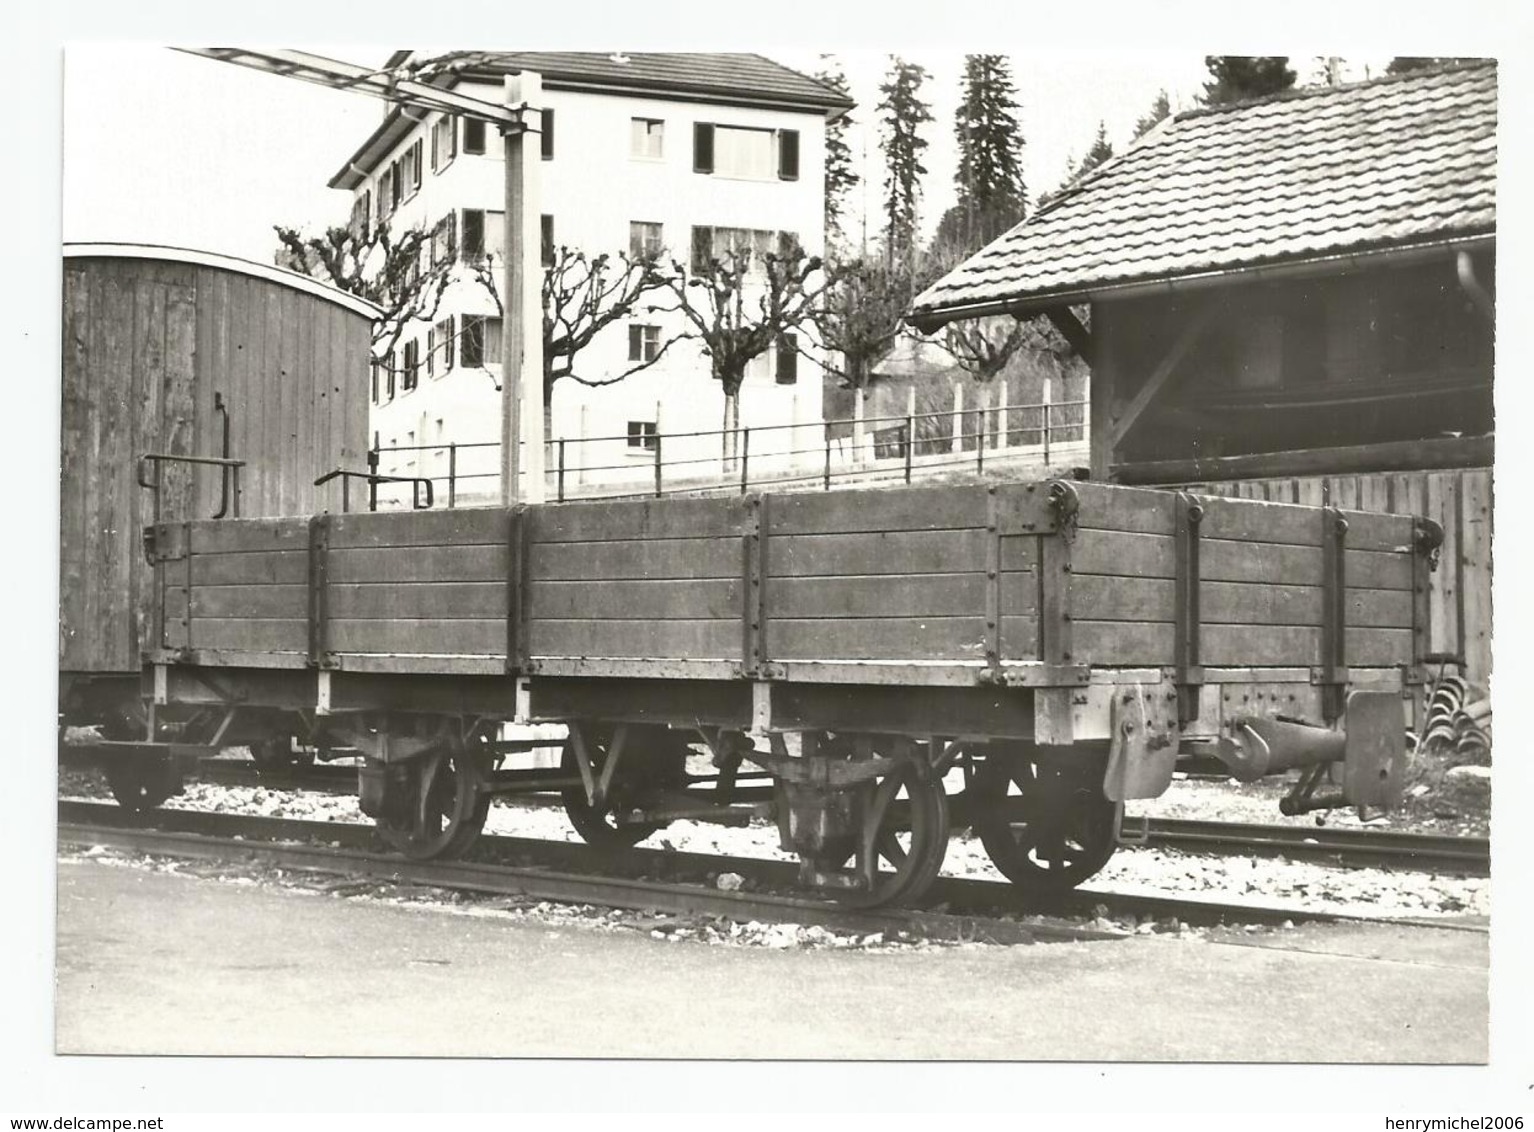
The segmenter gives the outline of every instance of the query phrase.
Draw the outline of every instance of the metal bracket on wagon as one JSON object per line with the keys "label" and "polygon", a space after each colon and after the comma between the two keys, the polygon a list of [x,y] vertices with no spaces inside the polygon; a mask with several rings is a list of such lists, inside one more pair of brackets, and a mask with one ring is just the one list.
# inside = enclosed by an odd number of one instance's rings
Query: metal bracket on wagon
{"label": "metal bracket on wagon", "polygon": [[1160,686],[1135,684],[1115,688],[1110,708],[1109,753],[1103,788],[1104,796],[1114,802],[1158,797],[1170,787],[1179,751],[1180,733],[1174,699],[1170,702]]}

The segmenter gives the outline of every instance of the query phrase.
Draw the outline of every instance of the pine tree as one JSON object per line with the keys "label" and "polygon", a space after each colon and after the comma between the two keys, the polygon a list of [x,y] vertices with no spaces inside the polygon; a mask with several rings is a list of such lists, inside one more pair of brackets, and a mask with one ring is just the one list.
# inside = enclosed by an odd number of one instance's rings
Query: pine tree
{"label": "pine tree", "polygon": [[[845,195],[860,179],[853,166],[851,149],[845,137],[847,128],[852,124],[851,112],[842,114],[827,122],[824,185],[824,219],[827,242],[841,241],[845,235],[842,225]],[[822,68],[814,77],[837,92],[850,96],[848,81],[832,55],[821,55]]]}
{"label": "pine tree", "polygon": [[933,120],[929,104],[920,97],[921,87],[928,75],[924,68],[891,55],[891,69],[880,89],[882,98],[876,109],[881,113],[882,141],[886,164],[884,211],[886,255],[892,261],[909,261],[913,257],[921,188],[920,179],[927,171],[921,162],[921,155],[929,143],[920,136],[920,126]]}
{"label": "pine tree", "polygon": [[1296,81],[1296,73],[1288,67],[1289,57],[1205,56],[1205,65],[1211,76],[1204,89],[1204,100],[1209,105],[1220,105],[1258,98],[1290,89]]}
{"label": "pine tree", "polygon": [[1018,104],[1007,57],[998,55],[967,55],[955,127],[959,156],[955,179],[958,202],[940,227],[940,242],[945,235],[968,252],[983,246],[1022,220],[1026,209],[1026,192],[1021,163],[1024,141],[1017,118]]}
{"label": "pine tree", "polygon": [[1133,137],[1137,139],[1145,134],[1170,115],[1171,110],[1168,92],[1163,88],[1158,94],[1149,111],[1137,120],[1134,130]]}
{"label": "pine tree", "polygon": [[1386,75],[1396,75],[1424,69],[1429,69],[1458,64],[1484,62],[1484,60],[1476,57],[1393,57],[1386,69]]}

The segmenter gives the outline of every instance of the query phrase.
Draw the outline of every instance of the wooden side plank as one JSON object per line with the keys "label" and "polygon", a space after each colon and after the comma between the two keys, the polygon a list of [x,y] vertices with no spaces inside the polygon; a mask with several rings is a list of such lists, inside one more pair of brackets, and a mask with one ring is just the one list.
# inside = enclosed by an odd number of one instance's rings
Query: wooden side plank
{"label": "wooden side plank", "polygon": [[529,549],[530,575],[534,581],[587,579],[592,580],[726,578],[738,576],[742,572],[741,543],[738,537],[726,538],[673,538],[645,541],[595,541],[575,543],[534,543]]}
{"label": "wooden side plank", "polygon": [[[192,560],[194,580],[197,586],[308,583],[308,557],[306,549],[276,552],[256,552],[207,555],[195,554]],[[169,564],[172,585],[178,584],[183,577],[184,561]]]}
{"label": "wooden side plank", "polygon": [[192,524],[192,540],[197,556],[268,551],[308,550],[308,520],[304,516],[284,519],[271,518],[204,520]]}
{"label": "wooden side plank", "polygon": [[[258,584],[213,586],[193,585],[191,604],[194,620],[251,618],[258,619],[285,619],[308,618],[308,589],[306,585],[288,583],[265,585]],[[184,591],[176,591],[176,599],[167,603],[167,611],[180,615],[185,611]]]}
{"label": "wooden side plank", "polygon": [[[983,616],[953,617],[863,619],[775,619],[769,626],[770,652],[774,659],[875,660],[958,660],[983,658],[985,647],[985,624]],[[1028,627],[1014,624],[1011,628],[1020,632],[1019,641],[1029,640]],[[1003,635],[1005,639],[1008,626],[1004,624]]]}
{"label": "wooden side plank", "polygon": [[423,582],[394,584],[330,582],[327,592],[327,608],[332,618],[373,619],[419,619],[434,618],[448,620],[483,618],[499,619],[504,624],[507,602],[506,584],[500,581],[452,582]]}
{"label": "wooden side plank", "polygon": [[331,648],[341,654],[416,654],[504,656],[506,643],[505,621],[500,619],[380,619],[362,620],[336,617],[329,622]]}
{"label": "wooden side plank", "polygon": [[[983,616],[987,579],[981,572],[869,578],[832,578],[792,577],[775,580],[769,588],[769,614],[775,624],[778,619]],[[1003,609],[1005,613],[1034,615],[1037,603],[1037,585],[1031,584],[1003,586]]]}
{"label": "wooden side plank", "polygon": [[87,518],[90,511],[85,464],[90,443],[91,414],[90,333],[91,284],[88,272],[66,268],[64,278],[60,516],[60,669],[79,672],[88,666],[85,635],[89,567],[85,543]]}
{"label": "wooden side plank", "polygon": [[[1200,539],[1200,575],[1207,580],[1292,584],[1297,580],[1320,579],[1321,552],[1319,547],[1254,543],[1209,539]],[[1175,554],[1171,537],[1100,530],[1082,530],[1077,537],[1071,562],[1077,574],[1174,578]],[[1346,551],[1347,580],[1352,584],[1367,588],[1410,589],[1412,565],[1410,554],[1351,550]]]}
{"label": "wooden side plank", "polygon": [[[507,536],[508,513],[499,507],[370,513],[364,512],[335,516],[331,521],[331,549],[441,545],[455,546],[503,544]],[[365,485],[353,484],[354,493],[366,491]]]}
{"label": "wooden side plank", "polygon": [[[1205,625],[1201,636],[1201,660],[1205,665],[1236,667],[1308,667],[1319,663],[1320,628],[1293,626]],[[1120,666],[1172,664],[1175,627],[1168,623],[1115,622],[1078,620],[1074,624],[1074,649],[1077,662]],[[1346,659],[1351,666],[1381,667],[1411,663],[1412,657],[1411,631],[1407,629],[1349,628],[1346,634]]]}
{"label": "wooden side plank", "polygon": [[308,623],[306,619],[282,619],[260,620],[246,618],[236,619],[198,620],[193,618],[190,641],[185,640],[186,631],[183,627],[174,631],[183,640],[170,642],[171,647],[189,647],[246,651],[306,652],[308,647]]}
{"label": "wooden side plank", "polygon": [[719,538],[740,534],[744,511],[740,498],[702,498],[585,502],[542,506],[529,511],[528,538],[532,543],[605,542],[614,541]]}
{"label": "wooden side plank", "polygon": [[776,536],[768,540],[769,577],[899,575],[984,571],[986,533],[982,530],[875,532],[841,534]]}
{"label": "wooden side plank", "polygon": [[741,614],[741,578],[626,581],[536,581],[528,592],[528,614],[534,619],[557,619],[698,620],[739,618]]}
{"label": "wooden side plank", "polygon": [[540,619],[529,624],[530,651],[534,657],[573,656],[638,657],[739,660],[742,638],[739,620],[680,620],[657,622]]}
{"label": "wooden side plank", "polygon": [[769,535],[983,529],[987,521],[987,491],[982,485],[955,487],[907,488],[898,491],[878,490],[774,494],[769,512]]}
{"label": "wooden side plank", "polygon": [[432,546],[412,548],[366,548],[332,549],[328,555],[330,583],[363,582],[381,583],[455,581],[504,581],[509,567],[506,545],[475,545],[471,546]]}
{"label": "wooden side plank", "polygon": [[[1322,590],[1316,586],[1205,582],[1200,589],[1200,619],[1205,623],[1269,625],[1320,625],[1322,621]],[[1110,577],[1097,575],[1076,575],[1071,594],[1076,607],[1098,621],[1172,622],[1175,618],[1174,581],[1168,578]],[[1356,626],[1409,628],[1412,620],[1411,591],[1356,588],[1347,589],[1347,624]]]}

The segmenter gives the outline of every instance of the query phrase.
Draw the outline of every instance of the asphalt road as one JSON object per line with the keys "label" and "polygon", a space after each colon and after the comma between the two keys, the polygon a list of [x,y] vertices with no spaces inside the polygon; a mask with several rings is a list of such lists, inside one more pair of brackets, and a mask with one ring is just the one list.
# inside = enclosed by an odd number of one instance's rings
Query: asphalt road
{"label": "asphalt road", "polygon": [[59,863],[56,1038],[59,1053],[403,1055],[481,1056],[1485,1063],[1488,1049],[1488,937],[1476,933],[1378,926],[1313,926],[1287,932],[1204,940],[1144,937],[1126,941],[905,951],[771,950],[659,941],[644,934],[473,917],[435,908],[330,898],[73,860]]}

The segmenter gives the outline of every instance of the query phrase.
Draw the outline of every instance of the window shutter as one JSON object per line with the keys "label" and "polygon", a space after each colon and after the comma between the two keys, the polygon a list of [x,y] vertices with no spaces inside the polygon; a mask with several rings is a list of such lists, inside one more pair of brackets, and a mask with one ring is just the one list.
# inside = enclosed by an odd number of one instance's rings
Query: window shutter
{"label": "window shutter", "polygon": [[454,366],[455,349],[454,316],[449,316],[445,321],[445,334],[443,352],[443,369],[444,373],[451,370]]}
{"label": "window shutter", "polygon": [[555,250],[554,219],[552,215],[544,214],[540,216],[541,240],[541,259],[544,267],[553,267],[555,260]]}
{"label": "window shutter", "polygon": [[542,109],[541,114],[541,157],[544,161],[553,159],[555,151],[554,147],[555,113],[554,109]]}
{"label": "window shutter", "polygon": [[426,373],[428,377],[434,377],[436,370],[436,336],[434,327],[427,330],[427,338]]}
{"label": "window shutter", "polygon": [[775,380],[778,385],[797,384],[797,336],[792,333],[783,333],[777,341]]}
{"label": "window shutter", "polygon": [[780,130],[778,134],[779,146],[779,160],[778,177],[782,180],[797,180],[799,176],[799,132],[795,130]]}
{"label": "window shutter", "polygon": [[423,139],[417,139],[412,148],[413,160],[411,164],[413,188],[418,190],[421,186],[424,148]]}
{"label": "window shutter", "polygon": [[629,351],[628,360],[632,362],[641,360],[643,348],[643,328],[638,325],[629,325]]}
{"label": "window shutter", "polygon": [[463,227],[462,250],[464,261],[471,261],[484,253],[484,213],[479,210],[465,209],[463,213]]}
{"label": "window shutter", "polygon": [[713,230],[708,227],[694,226],[692,230],[692,250],[691,259],[692,269],[695,274],[702,274],[707,272],[712,258]]}
{"label": "window shutter", "polygon": [[712,174],[714,170],[714,125],[709,123],[694,123],[694,173]]}

